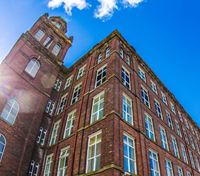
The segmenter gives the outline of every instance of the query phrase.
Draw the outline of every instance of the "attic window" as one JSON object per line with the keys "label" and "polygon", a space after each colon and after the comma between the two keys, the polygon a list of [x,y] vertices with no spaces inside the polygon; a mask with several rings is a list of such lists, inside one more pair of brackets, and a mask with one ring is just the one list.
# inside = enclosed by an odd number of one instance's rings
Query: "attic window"
{"label": "attic window", "polygon": [[58,22],[52,21],[52,22],[56,27],[60,29],[61,28],[61,24]]}

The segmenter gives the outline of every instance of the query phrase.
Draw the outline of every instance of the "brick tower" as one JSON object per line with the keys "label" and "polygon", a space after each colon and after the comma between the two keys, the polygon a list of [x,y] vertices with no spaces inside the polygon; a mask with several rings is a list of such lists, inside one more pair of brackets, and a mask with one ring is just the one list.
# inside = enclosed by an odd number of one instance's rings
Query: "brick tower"
{"label": "brick tower", "polygon": [[[67,31],[67,26],[65,21],[59,17],[48,17],[48,13],[39,18],[32,28],[21,36],[9,53],[0,66],[0,138],[4,138],[6,148],[5,146],[4,154],[0,153],[0,176],[22,175],[26,175],[31,159],[34,146],[41,124],[45,124],[46,127],[50,122],[50,118],[43,115],[45,108],[51,94],[54,83],[57,78],[62,67],[64,57],[72,42],[65,34]],[[40,158],[42,155],[40,151]]]}

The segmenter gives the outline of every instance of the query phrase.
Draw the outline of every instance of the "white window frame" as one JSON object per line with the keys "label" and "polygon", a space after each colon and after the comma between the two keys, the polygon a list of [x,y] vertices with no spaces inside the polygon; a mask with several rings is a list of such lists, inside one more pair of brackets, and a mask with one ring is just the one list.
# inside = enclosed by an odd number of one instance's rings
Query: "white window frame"
{"label": "white window frame", "polygon": [[184,176],[183,173],[183,169],[179,166],[177,166],[177,168],[178,176]]}
{"label": "white window frame", "polygon": [[145,86],[141,86],[141,98],[143,103],[150,109],[150,101],[148,91],[146,88],[143,87]]}
{"label": "white window frame", "polygon": [[[128,97],[124,92],[122,95],[122,116],[124,120],[132,125],[133,125],[133,110],[132,101],[130,97]],[[128,112],[128,109],[130,109],[130,112]]]}
{"label": "white window frame", "polygon": [[171,110],[176,116],[176,112],[174,104],[171,102],[170,103]]}
{"label": "white window frame", "polygon": [[62,47],[61,44],[57,43],[58,44],[55,44],[52,50],[52,54],[55,54],[53,55],[58,56],[60,52]]}
{"label": "white window frame", "polygon": [[71,101],[71,105],[77,102],[79,99],[81,92],[82,86],[82,82],[80,83],[74,87],[74,88]]}
{"label": "white window frame", "polygon": [[177,133],[181,138],[182,136],[182,135],[181,131],[180,126],[177,120],[175,120],[176,129]]}
{"label": "white window frame", "polygon": [[63,112],[67,102],[67,99],[68,93],[67,93],[62,96],[58,105],[57,112],[57,114],[59,114]]}
{"label": "white window frame", "polygon": [[[60,150],[59,162],[58,166],[57,175],[60,176],[66,176],[67,174],[67,169],[68,165],[67,160],[68,162],[67,158],[69,157],[69,147],[70,146],[66,147]],[[61,165],[63,159],[63,161],[65,166],[63,168]]]}
{"label": "white window frame", "polygon": [[48,100],[46,107],[45,112],[51,116],[52,116],[55,108],[55,102],[51,101],[53,100]]}
{"label": "white window frame", "polygon": [[74,111],[71,111],[68,115],[65,127],[64,134],[63,138],[67,138],[68,137],[72,134],[74,123],[75,118],[76,114],[75,116],[76,112],[76,110],[72,110]]}
{"label": "white window frame", "polygon": [[50,176],[52,171],[51,172],[53,160],[53,154],[49,154],[49,156],[48,154],[45,161],[45,165],[44,172],[43,176]]}
{"label": "white window frame", "polygon": [[105,56],[106,54],[106,58],[108,58],[111,54],[111,52],[110,47],[107,47],[106,50],[105,54],[106,52]]}
{"label": "white window frame", "polygon": [[130,64],[131,60],[130,62],[130,56],[128,55],[126,55],[126,62],[129,66]]}
{"label": "white window frame", "polygon": [[35,169],[33,173],[33,176],[37,176],[38,175],[39,167],[39,163],[36,163],[35,165]]}
{"label": "white window frame", "polygon": [[1,146],[2,150],[0,152],[0,163],[1,163],[4,153],[6,146],[6,139],[4,135],[0,133],[0,138],[1,138],[5,141],[0,141],[0,144],[2,147]]}
{"label": "white window frame", "polygon": [[153,165],[152,163],[153,168],[150,168],[151,174],[153,176],[161,176],[160,171],[159,161],[158,157],[158,153],[150,149],[149,150],[148,156],[149,158],[149,163],[151,159],[153,162],[152,161]]}
{"label": "white window frame", "polygon": [[188,120],[185,118],[184,117],[185,125],[187,128],[187,129],[191,129],[189,127]]}
{"label": "white window frame", "polygon": [[[106,81],[107,73],[107,65],[105,65],[103,66],[97,70],[96,75],[95,84],[95,88],[100,86],[101,85]],[[98,77],[100,77],[99,81],[98,79],[97,81]]]}
{"label": "white window frame", "polygon": [[[137,175],[137,167],[136,154],[135,139],[129,135],[125,133],[123,135],[123,148],[124,150],[125,151],[125,146],[127,149],[127,155],[126,155],[124,151],[124,155],[123,153],[124,161],[124,167],[125,165],[125,158],[128,162],[128,170],[125,170],[125,166],[124,168],[125,172],[126,172]],[[133,169],[132,167],[132,171],[130,166],[131,164],[129,163],[132,163]]]}
{"label": "white window frame", "polygon": [[56,80],[53,88],[57,91],[59,91],[62,85],[62,81],[61,80],[57,78]]}
{"label": "white window frame", "polygon": [[19,104],[15,98],[10,98],[6,103],[1,113],[0,118],[2,119],[11,125],[13,125],[14,124],[20,109],[20,108]]}
{"label": "white window frame", "polygon": [[66,81],[64,88],[64,90],[68,88],[68,86],[69,88],[71,84],[73,79],[73,75],[71,75]]}
{"label": "white window frame", "polygon": [[160,130],[159,128],[160,132],[161,144],[164,149],[168,151],[169,151],[168,139],[167,136],[166,131],[164,127],[160,126]]}
{"label": "white window frame", "polygon": [[37,41],[41,41],[45,35],[45,32],[43,30],[39,29],[34,35],[34,37]]}
{"label": "white window frame", "polygon": [[188,171],[187,170],[186,176],[191,176],[191,173]]}
{"label": "white window frame", "polygon": [[178,116],[181,122],[183,122],[183,119],[182,114],[179,110],[178,112]]}
{"label": "white window frame", "polygon": [[[105,92],[103,92],[105,91],[101,92],[95,96],[93,97],[92,108],[90,122],[91,124],[103,118],[104,116],[104,102]],[[96,108],[96,112],[95,110]]]}
{"label": "white window frame", "polygon": [[174,156],[180,159],[180,156],[177,142],[176,138],[173,136],[171,136],[172,142],[171,140],[172,144],[172,149]]}
{"label": "white window frame", "polygon": [[141,79],[146,83],[146,75],[143,69],[140,68],[142,67],[138,67],[138,74]]}
{"label": "white window frame", "polygon": [[146,136],[150,139],[154,141],[156,141],[154,127],[153,120],[151,116],[149,114],[145,113],[144,112],[145,126],[145,130]]}
{"label": "white window frame", "polygon": [[[100,168],[96,168],[97,160],[98,157],[100,157],[100,161],[98,162],[101,162],[101,151],[100,154],[95,153],[97,152],[97,146],[98,144],[101,145],[102,139],[102,131],[100,130],[101,131],[96,131],[98,132],[91,134],[93,135],[88,136],[88,140],[87,155],[86,171],[86,173],[87,173],[98,170]],[[92,167],[90,171],[89,169],[89,160],[94,160],[93,169]],[[89,153],[91,149],[94,145],[94,156],[89,156]],[[95,138],[95,140],[94,144],[90,144],[92,138]],[[100,135],[100,139],[99,140],[97,139],[98,135]],[[101,146],[100,147],[101,149]],[[101,166],[101,163],[100,164]]]}
{"label": "white window frame", "polygon": [[25,72],[31,76],[32,78],[36,78],[35,77],[39,70],[41,65],[40,66],[40,62],[35,58],[32,58],[28,63],[25,69]]}
{"label": "white window frame", "polygon": [[162,119],[163,119],[162,110],[160,104],[158,100],[154,99],[154,105],[156,112],[157,116]]}
{"label": "white window frame", "polygon": [[168,128],[169,126],[172,130],[174,127],[173,126],[173,122],[171,116],[171,115],[166,109],[166,117]]}
{"label": "white window frame", "polygon": [[124,86],[126,86],[130,91],[131,87],[131,78],[130,73],[123,65],[122,67],[121,74],[122,78],[122,82]]}
{"label": "white window frame", "polygon": [[37,138],[37,141],[36,142],[41,145],[43,146],[44,145],[47,132],[47,130],[42,127],[40,127],[39,134]]}
{"label": "white window frame", "polygon": [[123,48],[120,48],[120,56],[123,60],[124,56],[124,52]]}
{"label": "white window frame", "polygon": [[58,121],[54,123],[52,131],[50,140],[49,145],[50,146],[54,145],[56,142],[58,135],[58,133],[60,125],[61,120],[58,120]]}
{"label": "white window frame", "polygon": [[198,155],[194,155],[195,164],[198,171],[199,173],[200,171],[200,167],[199,160],[197,156]]}
{"label": "white window frame", "polygon": [[165,166],[166,172],[166,176],[174,176],[172,163],[169,159],[165,159]]}
{"label": "white window frame", "polygon": [[162,92],[161,91],[162,101],[165,105],[168,105],[167,100],[167,99],[166,95]]}
{"label": "white window frame", "polygon": [[184,136],[184,138],[187,144],[189,145],[189,141],[187,133],[185,128],[183,126],[182,128]]}
{"label": "white window frame", "polygon": [[188,158],[186,152],[186,150],[184,144],[181,143],[181,152],[183,159],[183,160],[187,165],[188,163]]}
{"label": "white window frame", "polygon": [[103,59],[101,52],[98,56],[97,61],[98,64],[102,62],[102,57]]}
{"label": "white window frame", "polygon": [[158,95],[157,87],[155,83],[151,80],[151,88],[153,92],[157,95]]}
{"label": "white window frame", "polygon": [[190,142],[193,149],[195,150],[196,149],[195,146],[194,141],[192,135],[189,135]]}
{"label": "white window frame", "polygon": [[193,169],[197,168],[195,166],[193,155],[190,149],[189,151],[188,149],[190,161]]}
{"label": "white window frame", "polygon": [[84,76],[86,68],[86,64],[84,65],[83,66],[79,68],[77,76],[77,80]]}
{"label": "white window frame", "polygon": [[52,36],[48,36],[43,43],[43,46],[48,49],[51,45],[53,41],[53,37]]}
{"label": "white window frame", "polygon": [[28,176],[37,176],[38,174],[39,167],[39,163],[37,163],[33,160],[32,160],[29,167]]}

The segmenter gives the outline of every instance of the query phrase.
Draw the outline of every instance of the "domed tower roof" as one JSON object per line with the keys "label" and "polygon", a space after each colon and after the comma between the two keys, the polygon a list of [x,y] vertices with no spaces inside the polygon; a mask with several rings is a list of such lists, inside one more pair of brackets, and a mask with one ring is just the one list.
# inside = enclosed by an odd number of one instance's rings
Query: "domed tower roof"
{"label": "domed tower roof", "polygon": [[49,18],[54,25],[58,28],[61,29],[65,34],[67,31],[67,24],[65,20],[59,16],[53,16],[49,17]]}

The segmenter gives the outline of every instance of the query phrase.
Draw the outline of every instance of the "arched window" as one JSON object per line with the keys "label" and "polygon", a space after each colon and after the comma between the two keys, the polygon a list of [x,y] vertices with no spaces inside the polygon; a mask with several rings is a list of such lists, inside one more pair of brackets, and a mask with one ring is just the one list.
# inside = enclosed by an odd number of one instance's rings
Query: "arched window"
{"label": "arched window", "polygon": [[106,57],[107,59],[110,55],[110,50],[109,46],[106,50]]}
{"label": "arched window", "polygon": [[32,58],[26,67],[25,70],[30,76],[35,77],[40,67],[40,65],[39,61],[34,58],[33,59]]}
{"label": "arched window", "polygon": [[0,133],[0,162],[2,160],[5,148],[6,144],[6,140],[4,136]]}
{"label": "arched window", "polygon": [[14,124],[16,118],[19,111],[19,105],[15,98],[11,98],[13,99],[9,99],[6,104],[1,114],[1,118],[3,119],[12,125]]}
{"label": "arched window", "polygon": [[53,48],[52,52],[56,57],[58,55],[61,49],[61,45],[60,44],[56,44]]}
{"label": "arched window", "polygon": [[34,37],[39,41],[44,37],[45,33],[40,29],[35,33]]}

